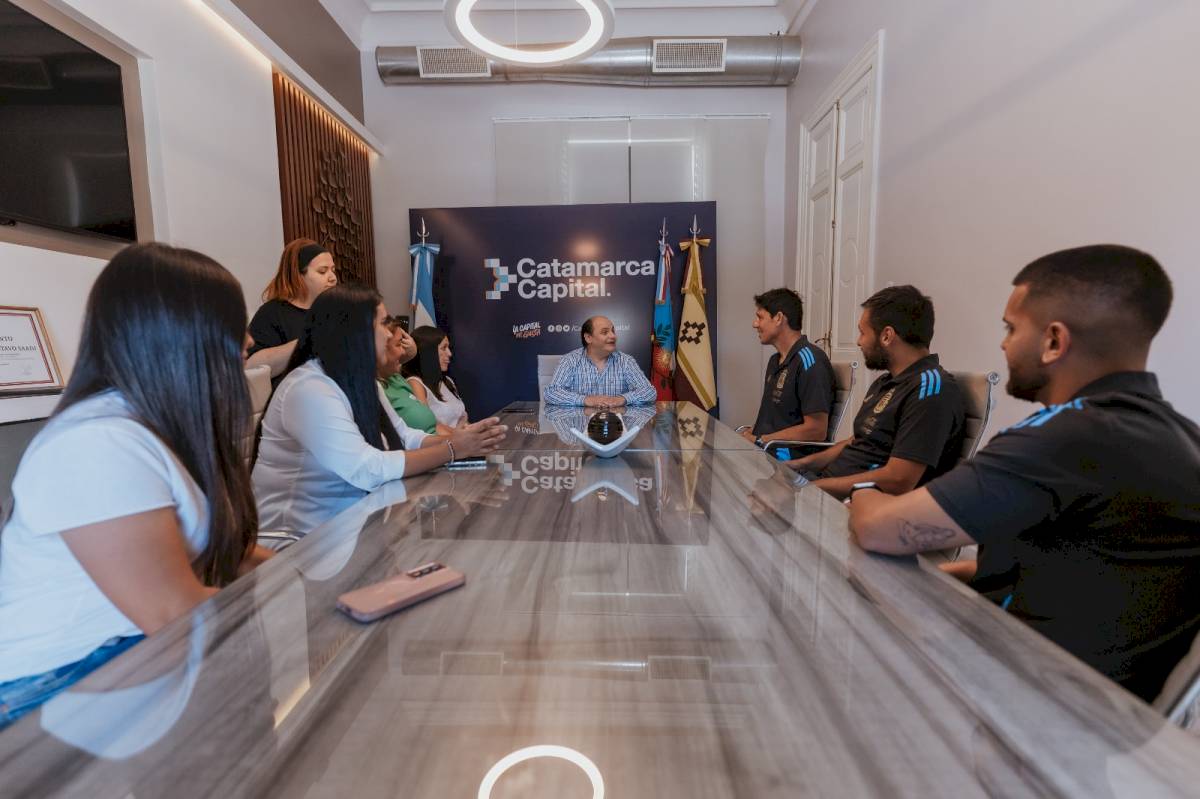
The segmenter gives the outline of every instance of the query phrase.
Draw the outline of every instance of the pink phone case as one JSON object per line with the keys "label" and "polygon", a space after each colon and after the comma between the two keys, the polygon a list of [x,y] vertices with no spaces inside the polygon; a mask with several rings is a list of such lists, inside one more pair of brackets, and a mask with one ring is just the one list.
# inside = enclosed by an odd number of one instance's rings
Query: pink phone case
{"label": "pink phone case", "polygon": [[439,563],[429,563],[374,584],[348,592],[338,597],[338,608],[359,622],[369,622],[452,589],[463,586],[466,576]]}

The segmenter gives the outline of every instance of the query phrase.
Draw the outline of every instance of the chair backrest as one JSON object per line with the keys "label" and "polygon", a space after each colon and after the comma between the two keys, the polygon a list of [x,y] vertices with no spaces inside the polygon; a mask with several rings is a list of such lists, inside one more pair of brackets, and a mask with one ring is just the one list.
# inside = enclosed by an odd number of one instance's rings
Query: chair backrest
{"label": "chair backrest", "polygon": [[966,413],[963,446],[960,460],[966,460],[973,457],[981,442],[987,427],[994,403],[993,390],[1000,380],[1000,374],[994,372],[955,372],[951,373],[963,393],[966,405]]}
{"label": "chair backrest", "polygon": [[1164,715],[1172,722],[1186,729],[1195,730],[1200,726],[1200,635],[1194,641],[1189,651],[1173,669],[1168,676],[1158,697],[1153,701],[1152,706]]}
{"label": "chair backrest", "polygon": [[247,461],[252,457],[253,441],[271,395],[272,391],[270,366],[261,365],[246,369],[245,374],[249,388],[253,415],[251,429],[245,450]]}
{"label": "chair backrest", "polygon": [[836,442],[838,431],[854,388],[856,373],[859,366],[857,360],[848,362],[832,362],[834,376],[835,398],[831,411],[828,438],[828,442]]}
{"label": "chair backrest", "polygon": [[537,359],[538,400],[543,402],[545,389],[549,386],[552,378],[563,355],[554,355],[538,354]]}

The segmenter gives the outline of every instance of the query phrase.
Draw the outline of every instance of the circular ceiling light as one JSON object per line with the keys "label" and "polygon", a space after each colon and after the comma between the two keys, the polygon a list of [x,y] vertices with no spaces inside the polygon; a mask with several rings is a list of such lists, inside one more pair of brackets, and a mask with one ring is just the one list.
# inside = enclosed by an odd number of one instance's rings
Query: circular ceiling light
{"label": "circular ceiling light", "polygon": [[571,43],[550,49],[525,50],[500,44],[483,35],[474,25],[470,15],[479,0],[446,0],[444,14],[447,26],[456,39],[466,47],[486,57],[518,65],[557,66],[582,59],[603,47],[612,36],[614,24],[614,12],[611,0],[575,0],[588,16],[588,29],[579,39]]}

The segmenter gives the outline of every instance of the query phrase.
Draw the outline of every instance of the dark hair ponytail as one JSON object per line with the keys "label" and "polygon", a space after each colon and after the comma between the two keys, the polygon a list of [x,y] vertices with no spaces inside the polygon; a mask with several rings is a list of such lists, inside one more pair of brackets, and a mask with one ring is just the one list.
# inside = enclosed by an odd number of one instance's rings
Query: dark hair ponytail
{"label": "dark hair ponytail", "polygon": [[348,398],[355,422],[367,443],[382,450],[381,441],[386,440],[389,450],[403,449],[402,441],[389,419],[379,399],[376,372],[375,318],[383,297],[374,289],[356,284],[339,284],[321,293],[314,302],[307,316],[305,326],[287,368],[287,373],[316,357],[325,372],[338,385]]}
{"label": "dark hair ponytail", "polygon": [[135,419],[154,433],[177,457],[205,495],[209,505],[209,543],[192,564],[198,578],[208,585],[221,586],[233,580],[256,535],[257,515],[244,453],[252,412],[241,354],[247,321],[244,298],[238,281],[217,262],[199,252],[153,243],[131,245],[116,255],[101,272],[89,294],[77,362],[54,415],[109,388],[118,390],[128,404]]}

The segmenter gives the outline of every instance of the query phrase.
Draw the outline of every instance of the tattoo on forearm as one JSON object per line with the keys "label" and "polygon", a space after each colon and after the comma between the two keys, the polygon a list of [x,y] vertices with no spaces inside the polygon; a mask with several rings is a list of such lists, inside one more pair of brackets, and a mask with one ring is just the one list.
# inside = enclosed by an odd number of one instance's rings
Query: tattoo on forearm
{"label": "tattoo on forearm", "polygon": [[906,546],[912,547],[920,551],[937,548],[944,544],[955,536],[955,530],[930,524],[917,523],[904,519],[900,519],[899,541]]}

